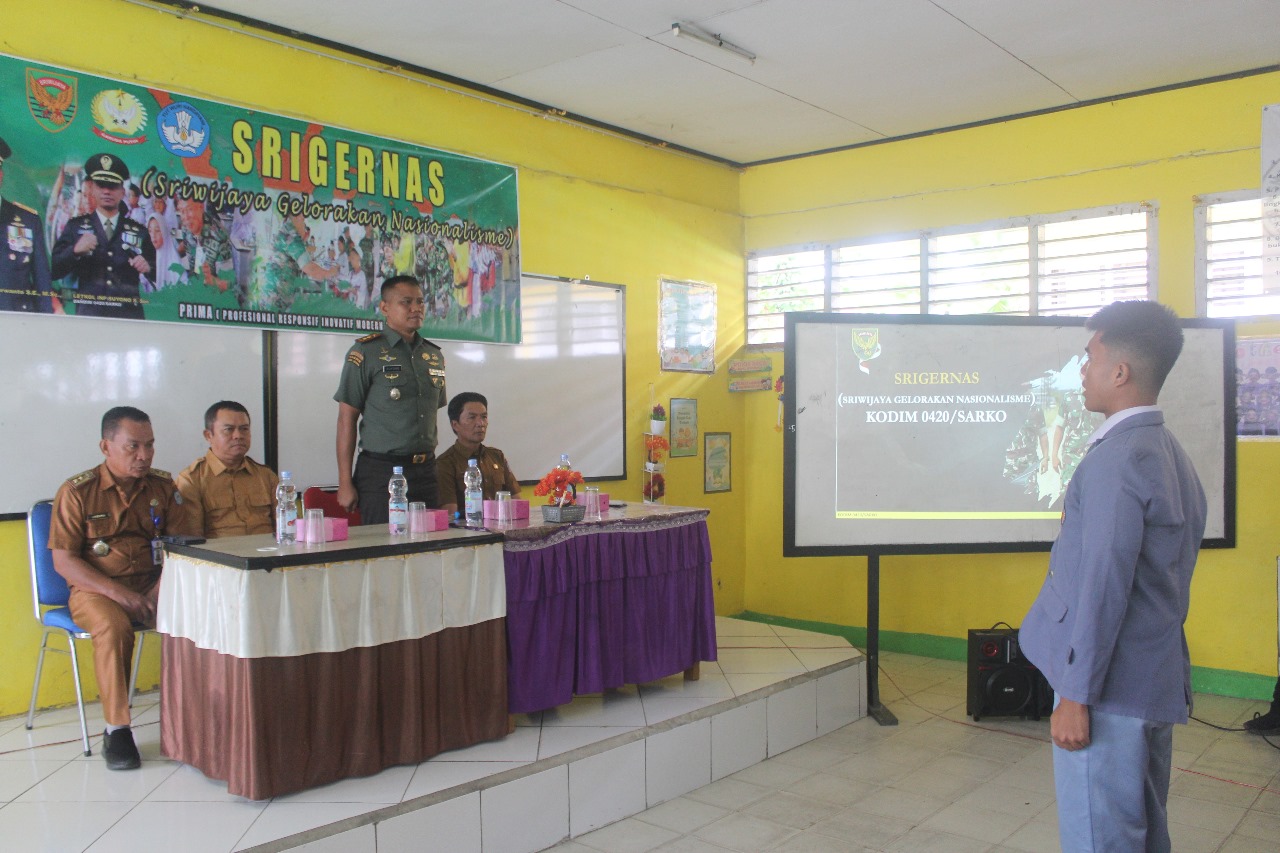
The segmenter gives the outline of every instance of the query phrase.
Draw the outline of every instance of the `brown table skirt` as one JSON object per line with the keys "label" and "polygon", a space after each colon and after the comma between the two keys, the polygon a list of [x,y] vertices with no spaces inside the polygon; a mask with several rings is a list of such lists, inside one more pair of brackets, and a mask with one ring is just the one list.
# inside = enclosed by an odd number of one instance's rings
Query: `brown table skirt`
{"label": "brown table skirt", "polygon": [[185,638],[163,636],[161,708],[161,744],[164,755],[200,769],[207,777],[227,782],[229,792],[255,801],[348,778],[371,775],[393,765],[418,763],[444,751],[503,737],[508,731],[505,619],[500,618],[465,627],[446,629],[423,638],[337,652],[298,656],[243,659],[199,648]]}

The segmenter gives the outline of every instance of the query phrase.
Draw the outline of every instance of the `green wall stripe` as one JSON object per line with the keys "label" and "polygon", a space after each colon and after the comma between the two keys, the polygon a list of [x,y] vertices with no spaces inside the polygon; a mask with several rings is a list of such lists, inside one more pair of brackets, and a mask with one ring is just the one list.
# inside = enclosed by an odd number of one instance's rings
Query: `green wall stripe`
{"label": "green wall stripe", "polygon": [[[1276,681],[1273,677],[1261,674],[1192,666],[1192,687],[1196,692],[1237,698],[1271,700]],[[881,630],[880,635],[880,650],[924,656],[939,659],[963,661],[967,659],[967,639]],[[749,621],[786,627],[843,637],[855,646],[866,649],[866,628],[794,619],[749,611],[744,611],[732,617]]]}

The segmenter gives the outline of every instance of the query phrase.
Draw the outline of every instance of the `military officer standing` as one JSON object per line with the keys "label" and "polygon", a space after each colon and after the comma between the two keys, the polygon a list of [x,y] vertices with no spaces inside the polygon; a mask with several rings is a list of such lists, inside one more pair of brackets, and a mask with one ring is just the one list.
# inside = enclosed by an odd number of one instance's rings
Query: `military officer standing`
{"label": "military officer standing", "polygon": [[[365,524],[384,523],[388,520],[388,482],[394,466],[403,466],[410,501],[423,501],[430,507],[438,507],[435,457],[437,410],[447,404],[444,357],[439,347],[417,334],[427,308],[420,282],[411,276],[391,276],[382,284],[380,309],[386,319],[382,331],[359,338],[348,352],[334,400],[339,404],[336,445],[339,480],[338,501],[349,511],[358,505]],[[353,478],[353,459],[357,445],[357,424],[360,451]]]}
{"label": "military officer standing", "polygon": [[156,250],[145,227],[129,217],[121,204],[129,174],[126,164],[113,154],[104,153],[92,156],[85,164],[86,185],[91,191],[96,210],[70,220],[55,243],[52,255],[52,275],[56,280],[67,276],[75,289],[73,297],[77,315],[137,319],[144,319],[143,304],[139,294],[140,277],[151,273],[155,266]]}
{"label": "military officer standing", "polygon": [[[0,255],[0,310],[50,313],[52,309],[50,269],[43,225],[36,210],[0,195],[0,227],[4,228],[5,244]],[[0,137],[0,191],[4,181],[4,163],[12,153],[10,146]]]}

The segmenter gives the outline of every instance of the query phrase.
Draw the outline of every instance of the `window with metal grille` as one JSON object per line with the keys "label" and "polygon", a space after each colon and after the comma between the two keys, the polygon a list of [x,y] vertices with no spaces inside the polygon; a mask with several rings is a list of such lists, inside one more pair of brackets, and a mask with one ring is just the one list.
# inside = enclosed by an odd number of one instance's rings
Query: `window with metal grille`
{"label": "window with metal grille", "polygon": [[980,227],[961,227],[858,242],[804,246],[749,255],[747,277],[747,343],[761,348],[782,343],[784,313],[792,311],[959,314],[988,313],[1027,315],[1087,316],[1113,300],[1151,298],[1155,216],[1148,205],[1023,218]]}
{"label": "window with metal grille", "polygon": [[1262,205],[1260,192],[1253,190],[1200,197],[1195,207],[1197,314],[1210,317],[1242,317],[1280,314],[1280,293],[1268,293],[1264,290]]}

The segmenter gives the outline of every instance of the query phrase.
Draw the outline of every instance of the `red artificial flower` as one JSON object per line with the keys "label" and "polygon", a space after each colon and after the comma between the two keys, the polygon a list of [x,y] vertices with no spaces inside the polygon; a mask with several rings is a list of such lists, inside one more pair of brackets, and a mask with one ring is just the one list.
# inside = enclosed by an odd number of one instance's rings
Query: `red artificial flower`
{"label": "red artificial flower", "polygon": [[556,468],[543,477],[533,490],[535,496],[548,496],[548,505],[555,505],[560,504],[571,505],[576,504],[576,490],[574,486],[585,482],[580,472],[560,468]]}

